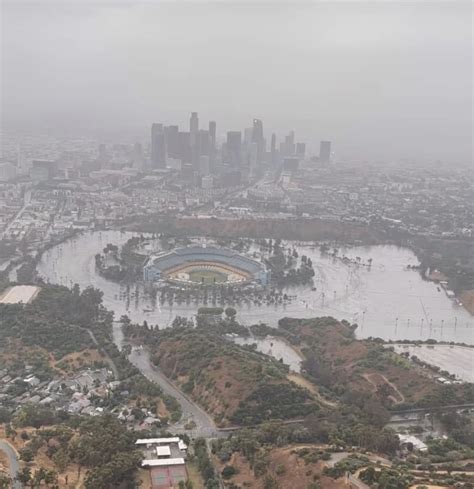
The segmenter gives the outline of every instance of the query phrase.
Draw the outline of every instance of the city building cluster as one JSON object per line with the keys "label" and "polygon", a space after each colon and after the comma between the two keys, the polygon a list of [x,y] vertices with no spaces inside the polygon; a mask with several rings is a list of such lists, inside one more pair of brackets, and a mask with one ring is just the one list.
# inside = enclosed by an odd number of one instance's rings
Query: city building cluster
{"label": "city building cluster", "polygon": [[455,169],[441,164],[428,168],[409,163],[394,163],[357,165],[343,161],[335,161],[330,141],[321,141],[319,156],[307,155],[305,143],[298,141],[292,131],[280,142],[274,133],[267,137],[261,120],[254,119],[252,125],[243,131],[229,131],[218,137],[216,122],[211,121],[203,130],[197,113],[192,113],[188,129],[184,131],[177,126],[153,123],[148,144],[103,143],[87,138],[61,138],[13,133],[3,135],[3,150],[0,164],[0,271],[11,258],[20,257],[81,231],[122,226],[155,216],[171,215],[190,219],[216,217],[229,219],[316,218],[331,221],[349,221],[435,237],[462,238],[472,236],[473,222],[469,212],[474,192],[469,174],[461,167]]}

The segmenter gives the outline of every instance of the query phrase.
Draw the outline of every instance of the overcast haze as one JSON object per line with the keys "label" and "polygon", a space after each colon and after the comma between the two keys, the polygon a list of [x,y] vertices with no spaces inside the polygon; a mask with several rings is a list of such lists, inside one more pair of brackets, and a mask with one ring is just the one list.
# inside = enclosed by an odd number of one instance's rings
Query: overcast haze
{"label": "overcast haze", "polygon": [[190,111],[198,111],[203,124],[215,118],[219,132],[249,127],[253,116],[263,119],[266,135],[275,130],[281,139],[291,128],[314,149],[321,138],[333,140],[338,159],[414,159],[425,161],[469,162],[471,158],[472,15],[470,3],[345,3],[287,4],[266,2],[262,4],[214,3],[145,3],[139,5],[71,2],[61,3],[2,2],[2,116],[4,129],[21,127],[64,128],[79,133],[121,134],[145,140],[151,121],[187,124]]}

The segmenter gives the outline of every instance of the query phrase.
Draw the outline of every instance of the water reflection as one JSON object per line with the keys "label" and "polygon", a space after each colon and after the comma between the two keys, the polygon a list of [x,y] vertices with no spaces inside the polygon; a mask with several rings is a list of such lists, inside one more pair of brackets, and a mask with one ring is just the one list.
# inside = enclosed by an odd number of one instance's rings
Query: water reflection
{"label": "water reflection", "polygon": [[301,365],[302,357],[292,347],[279,338],[272,337],[260,338],[255,338],[233,337],[231,340],[240,345],[250,345],[255,344],[257,351],[273,357],[278,360],[289,366],[290,370],[300,373],[301,369]]}
{"label": "water reflection", "polygon": [[[357,336],[362,337],[381,337],[385,339],[409,339],[413,340],[433,338],[440,340],[473,343],[474,320],[465,309],[457,305],[432,283],[422,280],[417,271],[407,269],[407,265],[418,265],[418,260],[410,250],[393,246],[380,246],[339,248],[338,256],[348,258],[344,259],[321,254],[318,247],[299,243],[295,245],[300,255],[304,254],[312,260],[316,275],[313,290],[309,287],[291,287],[286,290],[288,294],[298,296],[289,304],[257,305],[247,303],[235,306],[238,310],[240,321],[247,325],[263,321],[271,326],[276,326],[279,319],[285,316],[298,317],[332,316],[358,324]],[[142,285],[129,287],[108,281],[96,273],[94,256],[109,243],[120,245],[138,233],[114,231],[103,231],[83,234],[51,249],[44,254],[38,268],[39,273],[46,281],[70,286],[77,282],[82,288],[91,285],[104,291],[104,305],[114,311],[117,319],[123,314],[128,314],[133,320],[168,327],[176,315],[189,317],[194,315],[198,306],[194,303],[161,303],[146,294]]]}

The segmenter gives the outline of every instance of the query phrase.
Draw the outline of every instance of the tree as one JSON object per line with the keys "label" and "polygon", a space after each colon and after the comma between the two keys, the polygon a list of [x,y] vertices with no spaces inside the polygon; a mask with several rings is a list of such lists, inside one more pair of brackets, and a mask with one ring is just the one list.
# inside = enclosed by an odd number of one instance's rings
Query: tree
{"label": "tree", "polygon": [[31,478],[31,472],[30,468],[26,467],[24,467],[18,472],[17,479],[22,484],[26,485],[30,482]]}
{"label": "tree", "polygon": [[11,486],[11,478],[9,477],[5,474],[0,473],[0,489],[9,489]]}
{"label": "tree", "polygon": [[264,480],[264,486],[263,484],[264,489],[278,489],[279,486],[278,485],[277,481],[271,476],[267,475]]}
{"label": "tree", "polygon": [[225,314],[229,320],[234,320],[237,313],[236,309],[232,307],[227,307],[225,310]]}
{"label": "tree", "polygon": [[222,477],[225,479],[229,479],[234,476],[237,472],[237,470],[231,465],[226,465],[222,471]]}

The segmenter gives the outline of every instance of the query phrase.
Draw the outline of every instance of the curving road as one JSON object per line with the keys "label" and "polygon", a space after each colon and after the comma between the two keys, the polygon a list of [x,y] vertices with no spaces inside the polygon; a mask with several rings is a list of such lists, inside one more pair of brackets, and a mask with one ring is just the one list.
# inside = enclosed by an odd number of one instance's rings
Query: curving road
{"label": "curving road", "polygon": [[[180,422],[170,426],[170,430],[177,433],[186,433],[192,437],[197,437],[212,438],[228,436],[228,431],[217,428],[213,420],[205,411],[192,401],[172,382],[166,377],[162,371],[154,367],[150,359],[149,352],[143,349],[138,348],[134,348],[129,356],[129,360],[151,381],[159,385],[164,393],[176,398],[181,407],[182,413],[182,418]],[[196,426],[192,429],[185,429],[184,425],[192,421]]]}
{"label": "curving road", "polygon": [[0,439],[0,450],[4,452],[7,456],[9,463],[10,472],[10,476],[13,480],[12,489],[22,489],[22,484],[16,480],[19,470],[19,461],[16,453],[12,446],[5,440]]}

